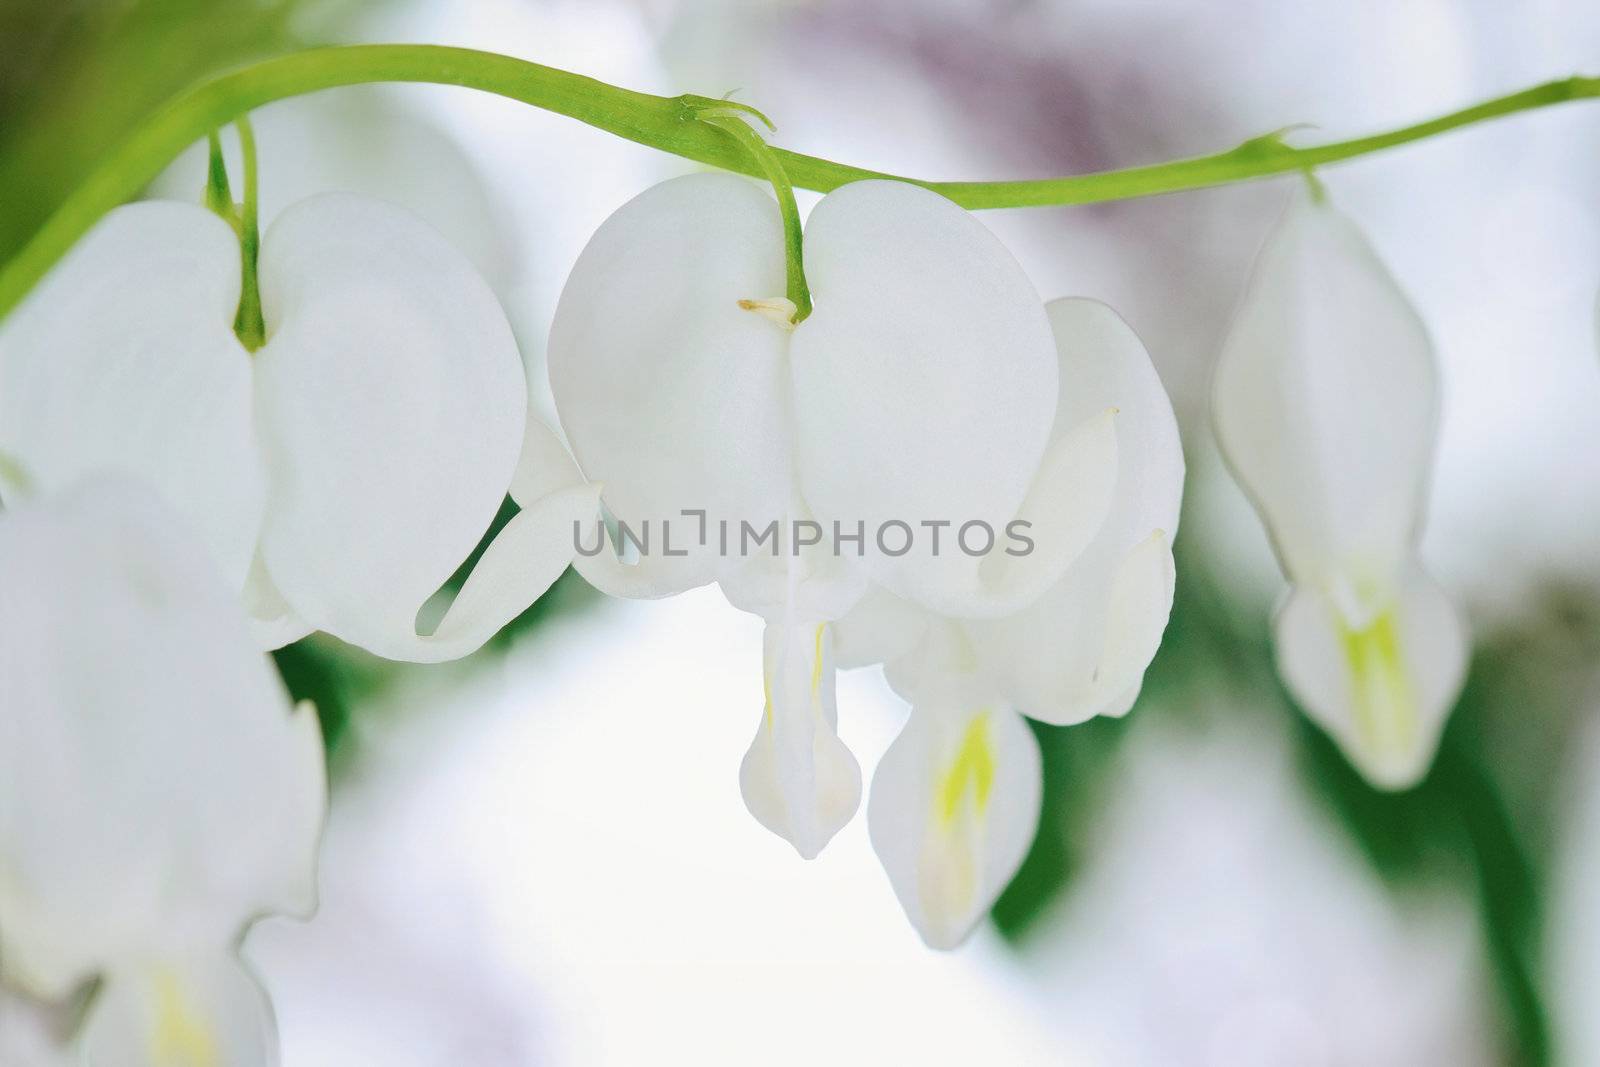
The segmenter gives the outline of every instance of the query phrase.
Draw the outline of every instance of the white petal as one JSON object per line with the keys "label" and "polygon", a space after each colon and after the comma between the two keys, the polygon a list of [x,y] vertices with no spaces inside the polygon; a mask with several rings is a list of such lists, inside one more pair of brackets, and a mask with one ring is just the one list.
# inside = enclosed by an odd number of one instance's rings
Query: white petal
{"label": "white petal", "polygon": [[1420,780],[1431,764],[1443,724],[1461,689],[1467,664],[1468,638],[1460,618],[1444,593],[1418,566],[1410,565],[1393,600],[1363,625],[1350,625],[1335,603],[1311,589],[1294,588],[1274,620],[1278,670],[1308,715],[1332,736],[1352,763],[1377,787],[1404,789]]}
{"label": "white petal", "polygon": [[510,490],[520,509],[484,551],[441,622],[430,636],[420,639],[408,659],[438,661],[456,658],[476,649],[546,592],[573,560],[575,540],[583,523],[599,511],[599,488],[585,484],[552,430],[536,418],[529,418],[522,456]]}
{"label": "white petal", "polygon": [[888,663],[909,653],[922,639],[929,625],[929,614],[879,587],[875,586],[868,590],[858,603],[833,625],[835,661],[839,669],[851,669],[878,663]]}
{"label": "white petal", "polygon": [[637,599],[656,599],[673,596],[708,579],[704,575],[685,576],[692,565],[681,563],[676,557],[643,556],[632,562],[619,558],[602,518],[597,515],[584,518],[581,527],[580,542],[582,547],[573,561],[574,568],[597,590],[609,596]]}
{"label": "white petal", "polygon": [[295,615],[276,587],[258,551],[253,561],[242,592],[243,605],[258,646],[266,650],[275,650],[300,639],[313,632],[313,628]]}
{"label": "white petal", "polygon": [[[572,513],[562,515],[570,520],[570,541],[560,551],[587,581],[606,595],[633,598],[656,598],[681,592],[673,583],[672,575],[649,565],[640,566],[624,562],[613,549],[605,527],[605,518],[600,503],[601,486],[585,481],[575,461],[554,431],[537,418],[530,417],[523,453],[510,491],[515,501],[526,509],[535,501],[559,494],[564,505],[553,499],[545,507],[572,506]],[[571,493],[579,485],[589,485],[583,494]]]}
{"label": "white petal", "polygon": [[1129,709],[1159,645],[1171,609],[1175,580],[1170,538],[1179,518],[1184,470],[1182,450],[1171,406],[1146,352],[1130,328],[1110,308],[1091,300],[1065,299],[1047,305],[1063,368],[1058,434],[1073,420],[1111,408],[1116,409],[1117,484],[1108,515],[1092,544],[1052,588],[1027,609],[1005,618],[969,623],[968,630],[986,668],[995,675],[1011,703],[1033,717],[1057,724],[1077,723],[1099,714],[1121,715]]}
{"label": "white petal", "polygon": [[[816,310],[795,332],[792,347],[798,472],[805,497],[820,519],[865,523],[870,544],[866,561],[877,581],[907,599],[938,610],[951,610],[977,594],[979,559],[949,548],[961,524],[982,521],[998,533],[1018,514],[1043,457],[1055,410],[1058,376],[1049,327],[1039,299],[1015,260],[976,218],[934,193],[901,183],[870,181],[847,186],[827,195],[812,212],[806,231],[805,259]],[[879,549],[875,532],[889,522],[907,523],[918,535],[909,551],[896,558],[902,537]],[[938,553],[923,522],[948,522]]]}
{"label": "white petal", "polygon": [[81,1039],[83,1067],[276,1067],[279,1061],[277,1029],[271,1006],[258,980],[230,952],[220,952],[176,960],[143,960],[111,970],[91,1006]]}
{"label": "white petal", "polygon": [[[36,492],[58,492],[92,471],[122,472],[138,476],[166,497],[202,534],[229,583],[242,588],[251,562],[263,504],[263,480],[252,434],[250,359],[231,331],[239,296],[240,248],[228,225],[199,206],[147,202],[115,209],[81,240],[0,328],[0,448],[24,471]],[[0,493],[21,488],[6,485],[0,471]]]}
{"label": "white petal", "polygon": [[73,1005],[45,1004],[23,996],[13,989],[0,985],[0,1062],[10,1067],[79,1067],[78,1058],[68,1046],[68,1037],[76,1021],[70,1009]]}
{"label": "white petal", "polygon": [[970,708],[992,703],[995,693],[993,682],[985,673],[967,629],[958,621],[929,615],[920,641],[909,651],[885,663],[885,679],[893,690],[911,705],[957,706]]}
{"label": "white petal", "polygon": [[[798,531],[793,515],[784,516],[776,542],[777,553],[751,556],[723,575],[720,585],[732,605],[765,617],[762,720],[740,769],[740,784],[748,808],[761,823],[790,842],[805,859],[814,858],[859,807],[861,779],[858,763],[837,736],[832,620],[849,611],[866,590],[865,574],[828,550],[805,544],[812,530]],[[803,506],[796,501],[794,515],[804,515]]]}
{"label": "white petal", "polygon": [[1041,765],[1037,742],[1023,718],[1001,703],[972,707],[929,702],[915,707],[904,729],[887,750],[874,775],[868,807],[869,835],[903,909],[926,943],[941,950],[958,946],[987,912],[1021,864],[1036,832],[1042,788]]}
{"label": "white petal", "polygon": [[1285,570],[1296,583],[1327,588],[1343,584],[1358,602],[1380,597],[1408,553],[1419,525],[1433,444],[1437,389],[1433,350],[1423,323],[1364,237],[1346,217],[1302,194],[1295,200],[1264,247],[1218,364],[1212,406],[1219,440],[1234,471],[1262,513]]}
{"label": "white petal", "polygon": [[[254,918],[266,913],[309,920],[319,905],[318,860],[328,804],[325,746],[318,710],[310,700],[302,700],[294,707],[287,730],[262,752],[253,770],[255,774],[272,777],[278,797],[275,820],[269,830],[255,829],[258,839],[252,854],[259,859],[254,872],[241,862],[231,873],[241,895],[254,901]],[[259,817],[253,813],[238,817],[241,822]]]}
{"label": "white petal", "polygon": [[803,858],[813,859],[859,807],[861,788],[860,767],[838,736],[830,633],[826,622],[795,619],[769,620],[764,639],[764,708],[760,725],[740,768],[740,786],[748,809],[765,827],[789,841]]}
{"label": "white petal", "polygon": [[997,537],[994,549],[980,561],[977,586],[941,605],[946,614],[979,618],[1002,617],[1023,609],[1059,580],[1095,541],[1113,508],[1120,464],[1116,426],[1119,413],[1108,408],[1071,429],[1051,445],[1026,498],[1016,516]]}
{"label": "white petal", "polygon": [[[726,174],[695,174],[657,185],[623,206],[597,231],[574,267],[554,314],[548,356],[551,383],[563,428],[586,477],[603,485],[607,509],[639,535],[647,523],[659,547],[662,522],[671,522],[682,557],[647,553],[631,580],[648,595],[676,592],[714,579],[723,566],[714,535],[720,521],[753,523],[759,529],[788,509],[787,329],[738,303],[783,295],[784,289],[783,233],[776,202],[757,184]],[[698,519],[682,516],[683,509],[704,509],[711,534],[700,544]],[[580,560],[585,574],[601,565]]]}
{"label": "white petal", "polygon": [[968,623],[968,630],[987,670],[993,673],[1009,700],[1031,717],[1058,725],[1076,724],[1098,715],[1123,715],[1130,709],[1157,650],[1169,618],[1175,587],[1175,572],[1170,542],[1159,530],[1119,558],[1097,549],[1087,555],[1059,582],[1026,610],[1003,619]]}
{"label": "white petal", "polygon": [[589,487],[577,487],[542,499],[515,516],[488,546],[433,635],[420,640],[408,659],[433,662],[457,658],[475,650],[546,592],[572,561],[571,531],[574,524],[595,510],[598,493]]}
{"label": "white petal", "polygon": [[326,805],[322,750],[313,713],[291,714],[281,682],[249,636],[234,593],[220,583],[199,544],[154,495],[132,483],[95,481],[53,502],[7,512],[0,525],[0,738],[0,967],[7,978],[44,997],[59,998],[108,962],[168,943],[230,944],[248,919],[270,911],[305,911],[313,901],[314,855]]}
{"label": "white petal", "polygon": [[1109,409],[1115,410],[1118,463],[1116,501],[1107,527],[1124,538],[1124,550],[1159,529],[1172,536],[1177,532],[1185,469],[1177,422],[1168,396],[1142,342],[1127,323],[1109,306],[1089,298],[1062,298],[1046,304],[1060,363],[1060,395],[1055,433],[1058,439],[1085,421]]}
{"label": "white petal", "polygon": [[584,479],[575,462],[553,429],[539,418],[531,416],[527,420],[521,451],[509,490],[510,494],[519,507],[528,508],[541,499],[583,484]]}
{"label": "white petal", "polygon": [[312,626],[392,659],[436,659],[469,652],[480,633],[455,633],[431,646],[416,634],[416,614],[476,545],[506,497],[525,435],[526,387],[518,352],[496,298],[466,260],[425,224],[393,205],[345,194],[327,194],[289,208],[265,235],[261,256],[261,288],[269,342],[256,354],[257,409],[271,483],[261,551],[273,582],[294,613]]}
{"label": "white petal", "polygon": [[733,607],[770,619],[800,616],[820,620],[835,620],[852,610],[868,590],[868,577],[846,545],[836,551],[829,531],[812,517],[802,500],[792,491],[788,510],[780,518],[767,547],[745,549],[730,543],[729,561],[718,584]]}

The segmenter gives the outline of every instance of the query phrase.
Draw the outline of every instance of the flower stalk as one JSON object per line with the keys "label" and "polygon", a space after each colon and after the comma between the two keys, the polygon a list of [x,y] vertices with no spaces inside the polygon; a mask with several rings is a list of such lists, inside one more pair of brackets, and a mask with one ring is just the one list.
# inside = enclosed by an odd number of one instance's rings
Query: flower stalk
{"label": "flower stalk", "polygon": [[265,332],[258,278],[260,239],[258,216],[258,173],[256,145],[252,127],[247,117],[241,115],[235,122],[240,142],[243,173],[243,198],[237,211],[242,260],[240,301],[234,325],[235,333],[248,351],[255,352],[265,344]]}
{"label": "flower stalk", "polygon": [[[696,120],[707,108],[728,107],[727,102],[698,96],[662,97],[636,92],[558,69],[483,51],[432,45],[362,45],[312,49],[269,59],[202,81],[151,116],[112,152],[0,273],[0,316],[9,312],[64,253],[109,209],[137,195],[182,149],[255,108],[280,99],[335,87],[378,82],[428,83],[468,87],[518,100],[685,158],[753,176],[764,176],[763,165],[722,129]],[[1222,153],[1152,165],[1058,178],[1020,181],[934,182],[888,174],[779,149],[771,150],[794,186],[825,192],[850,182],[870,178],[891,178],[929,187],[970,210],[1075,204],[1133,198],[1250,180],[1343,161],[1518,112],[1600,96],[1600,77],[1575,76],[1544,83],[1392,131],[1321,145],[1293,148],[1277,134],[1256,138]]]}
{"label": "flower stalk", "polygon": [[784,225],[786,270],[786,298],[795,307],[788,321],[796,326],[810,315],[813,305],[804,272],[802,225],[791,180],[776,153],[746,116],[751,114],[774,132],[774,127],[766,117],[752,108],[733,108],[709,108],[699,114],[699,119],[725,131],[739,143],[757,163],[770,183],[778,202]]}
{"label": "flower stalk", "polygon": [[219,132],[215,129],[208,134],[208,170],[204,202],[206,207],[228,224],[239,238],[241,253],[241,290],[233,330],[246,349],[253,353],[265,344],[265,332],[258,281],[258,264],[260,245],[257,149],[252,126],[247,116],[241,116],[234,122],[240,142],[243,176],[243,200],[237,203],[233,199]]}

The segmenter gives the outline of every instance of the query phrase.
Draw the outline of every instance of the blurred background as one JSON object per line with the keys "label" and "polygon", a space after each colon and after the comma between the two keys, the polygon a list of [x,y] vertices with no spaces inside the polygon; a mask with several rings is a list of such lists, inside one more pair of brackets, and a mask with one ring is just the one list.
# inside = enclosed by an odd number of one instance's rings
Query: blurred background
{"label": "blurred background", "polygon": [[[1334,199],[1363,225],[1428,321],[1443,362],[1444,413],[1424,557],[1469,614],[1476,643],[1469,682],[1427,781],[1401,796],[1371,791],[1287,699],[1273,677],[1265,635],[1280,581],[1258,524],[1219,466],[1203,415],[1207,373],[1254,254],[1290,189],[1281,181],[1089,207],[985,213],[1047,297],[1088,294],[1116,306],[1146,341],[1180,413],[1190,468],[1174,619],[1139,704],[1128,719],[1038,730],[1048,774],[1041,832],[1024,867],[972,944],[949,956],[926,951],[901,915],[858,820],[810,865],[746,815],[735,774],[760,704],[760,624],[707,591],[659,603],[605,602],[570,575],[487,650],[450,668],[385,664],[319,637],[278,654],[288,684],[323,710],[335,792],[317,920],[260,925],[246,946],[277,1000],[287,1067],[891,1063],[1079,1064],[1142,1067],[1454,1067],[1600,1063],[1600,372],[1595,338],[1600,269],[1600,105],[1575,104],[1516,117],[1321,172]],[[781,146],[927,179],[1048,176],[1204,154],[1300,122],[1302,143],[1403,124],[1547,78],[1600,71],[1600,7],[1584,0],[1204,4],[1174,0],[414,0],[0,0],[0,260],[12,254],[119,134],[197,76],[317,42],[413,41],[486,47],[656,93],[735,94],[775,118]],[[264,214],[319,189],[352,188],[407,203],[468,251],[500,293],[523,344],[534,402],[547,407],[542,342],[565,273],[592,229],[630,195],[691,165],[523,106],[453,88],[340,89],[258,111]],[[869,769],[906,714],[872,668],[840,677],[842,734]],[[0,1060],[23,1063],[36,1018],[0,994]],[[191,152],[150,193],[199,200],[204,163]]]}

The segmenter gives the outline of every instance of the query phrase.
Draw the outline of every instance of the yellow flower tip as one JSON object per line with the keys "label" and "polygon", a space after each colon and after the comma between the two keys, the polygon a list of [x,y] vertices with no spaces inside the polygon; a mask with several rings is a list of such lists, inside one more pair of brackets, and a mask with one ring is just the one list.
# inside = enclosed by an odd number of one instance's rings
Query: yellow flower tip
{"label": "yellow flower tip", "polygon": [[1340,636],[1352,686],[1358,736],[1375,757],[1385,762],[1402,761],[1415,745],[1417,738],[1417,713],[1415,696],[1402,651],[1398,622],[1394,609],[1388,608],[1363,627],[1353,628],[1341,623]]}
{"label": "yellow flower tip", "polygon": [[969,723],[953,758],[941,778],[937,796],[937,809],[940,821],[947,829],[954,823],[969,797],[974,814],[981,816],[986,809],[996,773],[997,760],[990,729],[990,713],[985,710],[978,713]]}
{"label": "yellow flower tip", "polygon": [[169,972],[162,972],[155,977],[156,1017],[151,1039],[151,1056],[153,1063],[166,1067],[222,1067],[216,1039],[210,1029],[192,1008],[177,977]]}

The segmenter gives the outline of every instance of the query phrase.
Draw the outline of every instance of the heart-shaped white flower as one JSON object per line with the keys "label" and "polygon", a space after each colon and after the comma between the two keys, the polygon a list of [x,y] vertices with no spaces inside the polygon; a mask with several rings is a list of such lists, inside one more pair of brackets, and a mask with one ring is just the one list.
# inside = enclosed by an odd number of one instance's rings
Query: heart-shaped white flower
{"label": "heart-shaped white flower", "polygon": [[[852,816],[859,800],[860,770],[837,736],[833,692],[834,627],[871,585],[919,609],[961,618],[1004,618],[1030,605],[1088,548],[1107,515],[1117,474],[1115,420],[1109,413],[1054,436],[1061,383],[1049,317],[1020,267],[983,224],[939,195],[899,182],[865,181],[831,192],[810,212],[803,254],[815,310],[797,326],[784,292],[784,232],[777,204],[759,185],[729,175],[705,173],[664,183],[635,198],[603,225],[580,258],[558,305],[549,348],[551,382],[563,426],[585,477],[601,485],[608,514],[633,531],[654,527],[656,547],[636,546],[639,559],[624,563],[611,551],[580,555],[576,566],[600,588],[620,595],[664,596],[716,580],[734,604],[767,619],[765,702],[740,782],[752,813],[810,857]],[[1028,530],[1034,551],[1006,552],[1010,529]],[[750,540],[771,527],[771,541]]]}
{"label": "heart-shaped white flower", "polygon": [[200,207],[154,201],[119,208],[99,224],[0,328],[0,444],[38,491],[55,491],[96,470],[130,472],[148,481],[202,531],[219,566],[244,595],[264,645],[271,648],[318,628],[392,659],[441,660],[470,653],[545,590],[572,557],[568,519],[592,511],[592,491],[579,486],[554,499],[517,498],[524,509],[502,533],[433,634],[417,633],[417,612],[444,584],[489,527],[514,478],[528,425],[525,378],[511,332],[493,295],[464,258],[426,225],[393,205],[348,194],[326,194],[286,208],[263,237],[258,268],[267,342],[252,358],[231,330],[240,287],[240,244],[228,225]]}

